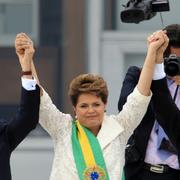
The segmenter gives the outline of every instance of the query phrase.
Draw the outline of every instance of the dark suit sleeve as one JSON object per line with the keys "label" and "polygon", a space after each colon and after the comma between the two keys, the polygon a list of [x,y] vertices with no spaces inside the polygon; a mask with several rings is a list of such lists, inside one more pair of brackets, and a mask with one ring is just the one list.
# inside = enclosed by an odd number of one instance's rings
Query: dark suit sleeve
{"label": "dark suit sleeve", "polygon": [[121,90],[119,99],[118,104],[118,110],[121,111],[123,106],[126,102],[128,96],[134,89],[138,82],[140,74],[140,68],[139,68],[135,66],[131,66],[128,70],[127,72],[124,80],[123,83]]}
{"label": "dark suit sleeve", "polygon": [[7,130],[7,135],[9,139],[10,149],[12,150],[27,136],[29,132],[35,128],[38,122],[39,117],[39,113],[40,95],[40,90],[39,86],[36,85],[36,90],[29,91],[25,90],[22,86],[21,93],[21,99],[19,108],[15,117],[11,119],[8,125]]}
{"label": "dark suit sleeve", "polygon": [[156,117],[158,121],[165,131],[171,140],[171,142],[175,145],[178,150],[180,150],[180,112],[173,100],[168,89],[166,80],[165,78],[162,80],[153,81],[152,86],[153,98],[152,96],[154,108],[156,113]]}

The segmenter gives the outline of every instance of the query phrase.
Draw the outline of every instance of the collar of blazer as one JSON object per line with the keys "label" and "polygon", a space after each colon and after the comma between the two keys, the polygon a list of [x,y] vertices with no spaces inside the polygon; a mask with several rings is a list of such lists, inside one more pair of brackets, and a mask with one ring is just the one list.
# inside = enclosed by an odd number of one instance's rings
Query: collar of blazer
{"label": "collar of blazer", "polygon": [[110,143],[123,131],[123,127],[121,127],[119,123],[112,117],[114,116],[106,116],[105,114],[104,118],[101,128],[97,136],[97,137],[102,149]]}

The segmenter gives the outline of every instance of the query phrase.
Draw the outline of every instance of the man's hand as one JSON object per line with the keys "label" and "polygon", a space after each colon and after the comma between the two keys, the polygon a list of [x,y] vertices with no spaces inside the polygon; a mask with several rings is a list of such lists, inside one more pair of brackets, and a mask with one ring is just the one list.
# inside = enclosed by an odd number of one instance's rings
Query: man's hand
{"label": "man's hand", "polygon": [[165,42],[166,44],[166,35],[164,31],[160,30],[155,32],[147,38],[147,42],[149,50],[150,48],[153,49],[157,54],[158,49],[162,47]]}
{"label": "man's hand", "polygon": [[169,39],[166,34],[166,31],[164,31],[160,30],[155,32],[150,36],[149,36],[147,41],[148,45],[148,48],[153,50],[156,54],[156,58],[155,62],[158,64],[162,63],[163,61],[163,55],[168,45],[169,41]]}
{"label": "man's hand", "polygon": [[171,78],[175,81],[176,84],[180,86],[180,75],[178,75]]}
{"label": "man's hand", "polygon": [[24,33],[21,33],[17,34],[15,41],[15,45],[16,53],[19,59],[20,64],[22,69],[22,71],[31,71],[31,65],[33,57],[35,51],[34,49],[32,40]]}
{"label": "man's hand", "polygon": [[164,42],[160,48],[158,49],[156,59],[156,63],[159,64],[163,63],[164,59],[164,53],[166,49],[167,48],[169,43],[169,39],[166,34],[166,30],[165,32],[164,30],[165,33],[163,34],[164,40]]}

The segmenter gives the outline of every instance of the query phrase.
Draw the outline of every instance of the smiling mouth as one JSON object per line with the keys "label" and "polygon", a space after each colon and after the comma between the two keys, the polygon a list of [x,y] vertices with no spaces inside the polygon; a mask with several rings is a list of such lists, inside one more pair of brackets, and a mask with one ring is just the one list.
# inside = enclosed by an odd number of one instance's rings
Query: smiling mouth
{"label": "smiling mouth", "polygon": [[87,119],[92,119],[97,118],[97,116],[88,116]]}

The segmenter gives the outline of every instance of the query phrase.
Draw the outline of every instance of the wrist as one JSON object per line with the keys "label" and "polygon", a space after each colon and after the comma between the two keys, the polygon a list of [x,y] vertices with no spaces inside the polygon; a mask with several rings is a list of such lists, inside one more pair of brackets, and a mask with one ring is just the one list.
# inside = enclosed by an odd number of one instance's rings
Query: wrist
{"label": "wrist", "polygon": [[29,61],[26,59],[27,60],[24,59],[20,62],[21,66],[22,72],[31,71],[31,61]]}
{"label": "wrist", "polygon": [[22,71],[21,73],[21,77],[29,79],[33,79],[32,72],[31,70],[27,71]]}
{"label": "wrist", "polygon": [[20,77],[23,77],[21,78],[29,79],[33,79],[33,76],[31,75],[24,75]]}
{"label": "wrist", "polygon": [[164,59],[162,58],[158,59],[156,59],[156,64],[162,64],[164,61]]}
{"label": "wrist", "polygon": [[21,74],[22,76],[25,75],[32,75],[32,71],[30,70],[22,70]]}

